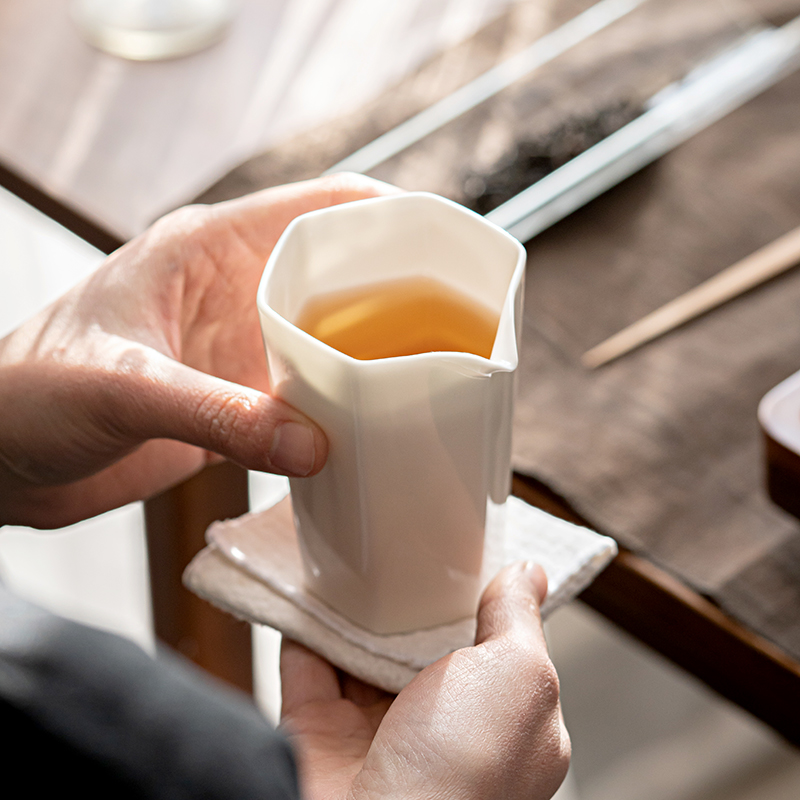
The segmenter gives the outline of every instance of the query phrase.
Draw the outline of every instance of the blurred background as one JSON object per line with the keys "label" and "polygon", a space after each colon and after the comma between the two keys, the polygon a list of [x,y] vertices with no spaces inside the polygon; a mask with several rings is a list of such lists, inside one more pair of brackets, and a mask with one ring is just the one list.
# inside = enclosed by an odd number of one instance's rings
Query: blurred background
{"label": "blurred background", "polygon": [[[17,169],[122,240],[134,235],[162,212],[194,197],[242,161],[298,134],[361,107],[438,51],[459,42],[509,6],[517,5],[530,30],[556,16],[570,17],[569,2],[555,12],[552,3],[463,0],[397,3],[245,0],[232,6],[233,20],[211,49],[169,62],[138,64],[93,50],[77,33],[67,0],[6,0],[0,7],[0,155],[15,154]],[[573,740],[573,764],[558,800],[796,800],[800,795],[800,752],[770,730],[576,601],[557,612],[547,625],[548,641],[561,678],[564,712]],[[14,590],[56,612],[128,636],[152,652],[153,641],[142,505],[134,504],[61,531],[44,533],[5,527],[0,534],[0,575]],[[0,336],[96,268],[104,256],[96,249],[4,190],[0,194]],[[267,715],[276,720],[280,701],[277,673],[278,633],[263,628],[254,631],[256,697]],[[265,507],[282,487],[275,478],[250,474],[251,508]],[[58,62],[77,65],[70,74],[59,75]],[[218,100],[216,109],[202,105],[209,93]],[[138,103],[133,123],[123,111]]]}

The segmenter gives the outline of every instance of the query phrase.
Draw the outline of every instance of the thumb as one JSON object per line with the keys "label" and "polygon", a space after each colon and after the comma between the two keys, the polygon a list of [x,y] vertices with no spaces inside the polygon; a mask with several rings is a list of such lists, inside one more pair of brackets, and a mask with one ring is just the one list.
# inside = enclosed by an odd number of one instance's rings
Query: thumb
{"label": "thumb", "polygon": [[292,476],[306,476],[319,472],[327,456],[327,439],[319,427],[298,411],[280,400],[251,388],[220,379],[188,367],[161,354],[150,351],[147,375],[130,376],[135,382],[144,381],[145,386],[123,387],[117,399],[128,408],[119,409],[128,420],[133,432],[143,439],[158,438],[174,439],[215,452],[246,468]]}
{"label": "thumb", "polygon": [[484,591],[479,606],[477,619],[476,644],[504,637],[521,638],[539,643],[546,648],[540,613],[540,607],[547,593],[547,578],[542,566],[531,562],[513,564],[502,569],[493,579]]}

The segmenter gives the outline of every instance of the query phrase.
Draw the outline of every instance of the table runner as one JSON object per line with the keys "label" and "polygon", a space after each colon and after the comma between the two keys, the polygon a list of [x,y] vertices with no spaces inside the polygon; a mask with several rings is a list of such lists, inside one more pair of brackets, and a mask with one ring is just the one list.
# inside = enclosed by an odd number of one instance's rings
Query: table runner
{"label": "table runner", "polygon": [[[800,526],[767,499],[756,407],[763,393],[800,368],[800,270],[793,271],[605,367],[589,372],[578,361],[585,350],[800,223],[800,74],[789,78],[530,242],[523,345],[515,426],[514,465],[562,495],[593,526],[680,577],[750,627],[800,659]],[[618,102],[641,102],[637,94],[680,71],[695,54],[716,47],[730,35],[730,23],[697,2],[691,14],[660,14],[653,0],[648,14],[621,26],[619,31],[541,72],[541,89],[516,87],[370,173],[410,189],[429,189],[464,201],[464,170],[491,167],[491,159],[477,149],[511,132],[518,138],[552,130],[567,119],[591,119]],[[542,33],[541,3],[521,3],[476,36],[441,56],[362,111],[288,142],[234,170],[198,200],[208,203],[266,186],[317,175],[350,152],[519,49]],[[800,13],[798,0],[762,0],[757,9],[777,23]],[[559,11],[566,19],[581,8],[580,2]],[[645,77],[639,83],[627,79],[641,66]],[[565,103],[558,85],[570,88],[572,103]],[[523,110],[538,101],[535,114]],[[549,27],[564,21],[552,16]]]}

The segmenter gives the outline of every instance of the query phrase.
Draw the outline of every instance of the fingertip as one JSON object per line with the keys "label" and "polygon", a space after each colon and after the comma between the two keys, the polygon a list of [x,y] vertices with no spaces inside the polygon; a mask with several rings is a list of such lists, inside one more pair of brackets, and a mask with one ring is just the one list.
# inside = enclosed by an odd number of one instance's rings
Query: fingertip
{"label": "fingertip", "polygon": [[294,477],[305,477],[317,473],[324,464],[327,451],[327,440],[318,427],[294,419],[280,423],[275,429],[269,451],[269,462],[275,470]]}
{"label": "fingertip", "polygon": [[539,564],[532,561],[524,562],[522,571],[525,579],[528,581],[536,596],[538,605],[542,604],[547,596],[548,588],[548,579],[543,567]]}
{"label": "fingertip", "polygon": [[315,460],[311,471],[308,475],[316,475],[324,466],[328,457],[329,447],[328,438],[319,426],[313,425]]}
{"label": "fingertip", "polygon": [[221,452],[249,469],[296,477],[307,477],[320,471],[326,462],[328,451],[328,442],[325,433],[315,422],[281,400],[267,394],[260,394],[256,401],[244,404],[241,420],[230,428],[236,434],[225,437],[224,444],[227,449]]}

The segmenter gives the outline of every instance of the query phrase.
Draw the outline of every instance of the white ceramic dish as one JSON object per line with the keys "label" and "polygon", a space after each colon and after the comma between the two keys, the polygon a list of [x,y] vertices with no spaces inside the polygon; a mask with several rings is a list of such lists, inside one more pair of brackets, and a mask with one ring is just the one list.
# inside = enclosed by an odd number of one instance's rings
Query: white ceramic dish
{"label": "white ceramic dish", "polygon": [[758,418],[763,428],[773,439],[800,456],[800,372],[797,372],[776,386],[763,397],[758,409]]}

